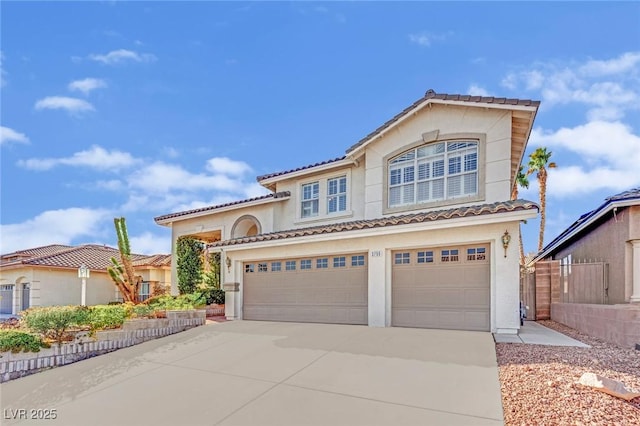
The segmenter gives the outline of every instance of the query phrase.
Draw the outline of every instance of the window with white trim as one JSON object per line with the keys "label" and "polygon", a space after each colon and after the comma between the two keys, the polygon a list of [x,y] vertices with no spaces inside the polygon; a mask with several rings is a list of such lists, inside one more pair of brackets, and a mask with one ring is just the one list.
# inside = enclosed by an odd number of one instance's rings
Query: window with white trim
{"label": "window with white trim", "polygon": [[341,267],[345,267],[346,265],[346,257],[344,256],[340,256],[342,257],[334,257],[333,260],[333,267],[336,268]]}
{"label": "window with white trim", "polygon": [[254,264],[246,264],[245,267],[245,273],[253,273],[254,271]]}
{"label": "window with white trim", "polygon": [[433,263],[434,261],[433,251],[418,251],[417,254],[417,263]]}
{"label": "window with white trim", "polygon": [[267,263],[258,263],[258,272],[268,272],[268,270]]}
{"label": "window with white trim", "polygon": [[281,262],[279,261],[275,262],[272,262],[271,265],[271,271],[273,272],[277,272],[281,271]]}
{"label": "window with white trim", "polygon": [[398,265],[405,264],[410,264],[410,253],[408,252],[404,252],[402,253],[395,253],[394,258],[394,264]]}
{"label": "window with white trim", "polygon": [[459,260],[459,250],[457,249],[450,249],[446,250],[442,250],[441,253],[441,262],[458,262]]}
{"label": "window with white trim", "polygon": [[151,289],[150,282],[144,281],[140,283],[139,292],[139,301],[142,302],[146,300],[150,297],[150,291]]}
{"label": "window with white trim", "polygon": [[301,216],[303,218],[317,216],[319,212],[319,182],[315,182],[311,183],[302,185],[302,193]]}
{"label": "window with white trim", "polygon": [[311,259],[304,259],[300,261],[300,269],[302,270],[311,269],[312,267]]}
{"label": "window with white trim", "polygon": [[347,179],[345,175],[337,178],[327,179],[327,213],[343,212],[347,210]]}
{"label": "window with white trim", "polygon": [[388,167],[388,204],[390,208],[477,195],[478,191],[478,141],[452,141],[432,143],[412,149],[390,160]]}
{"label": "window with white trim", "polygon": [[364,255],[356,255],[351,257],[351,266],[364,266],[365,264]]}
{"label": "window with white trim", "polygon": [[286,261],[285,266],[286,271],[295,271],[296,269],[296,262],[295,260],[293,261]]}
{"label": "window with white trim", "polygon": [[328,258],[320,258],[316,260],[316,269],[323,269],[328,268]]}

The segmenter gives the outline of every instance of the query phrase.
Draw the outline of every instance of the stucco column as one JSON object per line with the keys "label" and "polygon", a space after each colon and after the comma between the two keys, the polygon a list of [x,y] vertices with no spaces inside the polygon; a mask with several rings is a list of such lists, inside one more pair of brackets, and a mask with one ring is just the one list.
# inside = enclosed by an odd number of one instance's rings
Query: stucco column
{"label": "stucco column", "polygon": [[386,327],[387,294],[386,285],[386,252],[384,248],[378,248],[369,250],[368,269],[368,325],[375,327]]}
{"label": "stucco column", "polygon": [[512,237],[505,254],[502,241],[502,234],[499,234],[492,244],[492,270],[495,275],[492,277],[491,288],[492,295],[491,299],[494,315],[492,322],[492,332],[507,334],[516,334],[520,328],[519,307],[519,271],[518,234],[518,222],[503,225]]}
{"label": "stucco column", "polygon": [[233,261],[225,252],[221,257],[224,283],[222,288],[225,292],[225,316],[227,320],[241,319],[240,315],[241,309],[241,299],[239,291],[240,284],[235,276],[242,274],[237,274],[236,267],[237,262]]}
{"label": "stucco column", "polygon": [[640,240],[631,240],[632,248],[632,294],[630,298],[630,303],[640,303]]}

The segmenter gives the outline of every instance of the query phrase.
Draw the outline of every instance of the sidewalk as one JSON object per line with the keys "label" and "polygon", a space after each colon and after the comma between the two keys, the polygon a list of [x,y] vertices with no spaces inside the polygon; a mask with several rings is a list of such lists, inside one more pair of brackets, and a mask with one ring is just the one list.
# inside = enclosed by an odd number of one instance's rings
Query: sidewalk
{"label": "sidewalk", "polygon": [[521,327],[518,335],[494,334],[494,339],[496,343],[518,343],[557,346],[568,346],[589,348],[590,346],[581,342],[556,331],[543,326],[533,321],[525,321],[523,326]]}

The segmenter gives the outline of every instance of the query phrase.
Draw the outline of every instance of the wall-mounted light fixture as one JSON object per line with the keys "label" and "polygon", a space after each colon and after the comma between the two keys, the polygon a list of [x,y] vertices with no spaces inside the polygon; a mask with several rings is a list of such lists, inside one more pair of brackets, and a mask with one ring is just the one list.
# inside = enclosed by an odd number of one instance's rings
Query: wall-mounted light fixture
{"label": "wall-mounted light fixture", "polygon": [[225,262],[229,273],[230,273],[231,263],[232,265],[231,258],[228,256],[227,256]]}
{"label": "wall-mounted light fixture", "polygon": [[507,255],[507,249],[511,240],[511,237],[507,230],[505,230],[505,232],[502,236],[501,238],[504,250],[504,256],[506,259]]}

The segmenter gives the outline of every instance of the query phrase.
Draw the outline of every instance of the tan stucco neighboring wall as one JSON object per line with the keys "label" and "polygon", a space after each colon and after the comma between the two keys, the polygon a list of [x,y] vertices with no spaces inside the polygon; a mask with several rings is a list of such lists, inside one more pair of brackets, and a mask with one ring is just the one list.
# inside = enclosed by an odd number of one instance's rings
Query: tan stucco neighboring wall
{"label": "tan stucco neighboring wall", "polygon": [[617,210],[615,215],[611,212],[607,213],[607,218],[596,227],[573,243],[559,251],[554,257],[557,261],[571,255],[572,262],[604,261],[609,264],[609,303],[612,304],[628,302],[632,289],[631,262],[631,245],[629,241],[631,221],[631,209],[626,208]]}
{"label": "tan stucco neighboring wall", "polygon": [[[385,187],[384,174],[386,167],[385,157],[390,153],[423,140],[423,134],[437,131],[439,137],[450,134],[472,133],[486,135],[484,173],[485,183],[483,200],[464,203],[463,199],[459,205],[490,203],[508,200],[510,196],[511,178],[510,174],[511,136],[511,112],[507,110],[495,110],[445,105],[431,105],[370,144],[366,147],[365,218],[370,219],[382,217],[385,209],[383,203]],[[420,209],[419,204],[415,209]]]}
{"label": "tan stucco neighboring wall", "polygon": [[[24,267],[2,271],[0,277],[2,284],[16,284],[30,283],[30,306],[77,305],[81,304],[81,281],[78,277],[75,269],[71,270],[48,268],[40,268]],[[87,305],[104,304],[116,300],[116,291],[113,283],[106,272],[91,271],[90,277],[87,281]],[[22,286],[17,284],[14,306],[14,313],[20,312],[22,305]]]}

